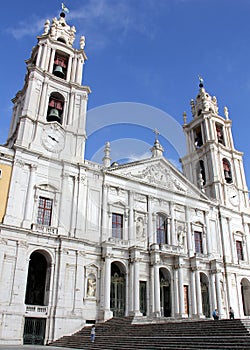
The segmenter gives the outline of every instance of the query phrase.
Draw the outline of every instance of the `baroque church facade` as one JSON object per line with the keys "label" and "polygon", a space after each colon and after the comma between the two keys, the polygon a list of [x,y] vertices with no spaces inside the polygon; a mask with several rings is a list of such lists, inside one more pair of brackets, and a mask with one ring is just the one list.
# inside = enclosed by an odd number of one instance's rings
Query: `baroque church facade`
{"label": "baroque church facade", "polygon": [[209,95],[201,81],[196,99],[191,101],[192,120],[188,122],[185,114],[183,128],[186,137],[187,153],[181,160],[183,173],[176,169],[163,155],[163,149],[157,137],[151,150],[152,156],[146,159],[125,164],[111,163],[110,146],[107,142],[102,165],[85,159],[86,121],[89,87],[82,85],[82,73],[85,60],[85,38],[81,36],[79,49],[74,48],[75,29],[67,24],[64,14],[45,23],[44,30],[26,63],[27,69],[24,85],[13,100],[13,115],[6,144],[0,147],[0,308],[1,312],[0,343],[23,344],[46,344],[64,335],[73,333],[87,324],[105,321],[113,317],[134,316],[138,323],[149,320],[210,318],[213,309],[217,308],[221,318],[227,318],[230,306],[234,308],[236,318],[250,317],[250,221],[249,196],[243,166],[243,154],[234,148],[230,119],[226,107],[223,116],[219,115],[216,98]]}

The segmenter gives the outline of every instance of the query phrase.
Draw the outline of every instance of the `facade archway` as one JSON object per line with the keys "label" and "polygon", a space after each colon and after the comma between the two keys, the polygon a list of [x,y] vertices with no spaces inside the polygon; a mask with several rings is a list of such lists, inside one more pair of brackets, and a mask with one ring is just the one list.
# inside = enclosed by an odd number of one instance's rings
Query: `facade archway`
{"label": "facade archway", "polygon": [[30,256],[27,281],[26,287],[25,304],[30,305],[38,305],[43,306],[48,305],[49,299],[49,294],[48,296],[50,281],[50,265],[44,254],[40,251],[34,251]]}
{"label": "facade archway", "polygon": [[111,265],[111,280],[110,301],[110,308],[113,313],[114,318],[115,317],[123,317],[125,316],[126,306],[126,284],[125,269],[123,265],[118,262],[113,262]]}
{"label": "facade archway", "polygon": [[160,286],[160,299],[161,315],[165,317],[170,317],[171,315],[171,280],[169,271],[166,269],[160,268],[159,272]]}
{"label": "facade archway", "polygon": [[250,283],[248,279],[247,278],[243,278],[241,282],[241,287],[242,301],[244,316],[250,316]]}
{"label": "facade archway", "polygon": [[200,276],[201,295],[202,299],[202,307],[203,315],[208,318],[210,317],[210,309],[209,290],[209,284],[207,276],[203,273],[201,273]]}

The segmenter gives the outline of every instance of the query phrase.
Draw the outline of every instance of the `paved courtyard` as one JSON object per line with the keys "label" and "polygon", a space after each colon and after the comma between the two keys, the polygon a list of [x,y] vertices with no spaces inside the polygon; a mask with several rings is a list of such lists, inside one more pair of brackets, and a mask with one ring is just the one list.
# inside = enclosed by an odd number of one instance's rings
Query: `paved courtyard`
{"label": "paved courtyard", "polygon": [[[3,350],[38,350],[72,350],[72,349],[61,347],[55,347],[49,346],[51,347],[46,346],[30,345],[4,345],[0,344],[0,350],[2,349]],[[77,350],[76,348],[75,350]]]}

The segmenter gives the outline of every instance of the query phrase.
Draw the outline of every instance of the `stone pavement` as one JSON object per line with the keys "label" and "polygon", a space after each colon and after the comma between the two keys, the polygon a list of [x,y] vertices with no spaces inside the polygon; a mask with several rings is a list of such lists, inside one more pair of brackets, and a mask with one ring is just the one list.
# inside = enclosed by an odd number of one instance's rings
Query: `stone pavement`
{"label": "stone pavement", "polygon": [[[49,346],[30,345],[6,345],[0,344],[0,350],[73,350],[68,348],[62,347],[56,347],[52,346],[48,347]],[[75,350],[77,350],[76,348]]]}

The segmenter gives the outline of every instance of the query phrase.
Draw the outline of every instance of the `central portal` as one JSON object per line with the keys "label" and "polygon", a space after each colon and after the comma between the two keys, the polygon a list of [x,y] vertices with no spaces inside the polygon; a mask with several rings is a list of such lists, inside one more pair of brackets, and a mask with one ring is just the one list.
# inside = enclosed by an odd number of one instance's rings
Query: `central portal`
{"label": "central portal", "polygon": [[126,284],[125,275],[122,271],[122,270],[117,263],[112,263],[111,268],[111,288],[110,303],[110,307],[114,317],[124,317],[125,315],[125,308],[126,302],[125,304],[126,296]]}

